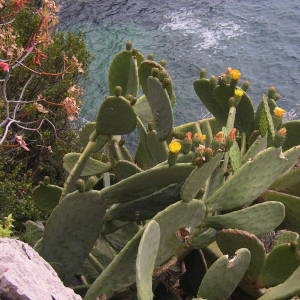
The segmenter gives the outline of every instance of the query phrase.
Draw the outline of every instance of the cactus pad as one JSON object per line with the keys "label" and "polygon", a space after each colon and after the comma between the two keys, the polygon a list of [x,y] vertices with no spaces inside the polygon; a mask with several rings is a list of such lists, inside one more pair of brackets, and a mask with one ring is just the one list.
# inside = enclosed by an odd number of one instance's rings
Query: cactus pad
{"label": "cactus pad", "polygon": [[251,282],[255,282],[259,275],[264,263],[266,255],[264,245],[255,235],[245,231],[233,229],[223,229],[217,233],[216,240],[219,247],[224,254],[234,255],[235,251],[240,248],[243,247],[247,248],[251,253],[251,261],[248,269],[244,277]]}
{"label": "cactus pad", "polygon": [[191,164],[177,164],[172,167],[164,166],[157,168],[150,169],[146,171],[136,174],[126,179],[121,181],[114,185],[106,188],[102,190],[103,194],[103,199],[110,204],[115,203],[119,203],[131,201],[151,194],[158,190],[167,186],[174,183],[182,183],[194,168]]}
{"label": "cactus pad", "polygon": [[153,273],[160,242],[160,228],[158,223],[154,219],[147,224],[142,237],[139,244],[136,262],[136,276],[137,294],[139,300],[153,300],[152,285],[152,277]]}
{"label": "cactus pad", "polygon": [[213,264],[209,269],[203,279],[200,285],[197,296],[198,297],[206,298],[210,300],[219,300],[228,299],[239,283],[247,270],[250,263],[251,257],[250,250],[243,248],[236,251],[234,258],[229,259],[227,255],[222,256],[216,261]]}
{"label": "cactus pad", "polygon": [[100,108],[97,118],[96,126],[96,130],[97,134],[106,135],[118,135],[127,134],[131,132],[135,129],[137,120],[136,119],[136,115],[129,101],[121,96],[110,96],[105,99]]}
{"label": "cactus pad", "polygon": [[182,187],[181,196],[183,201],[189,201],[195,198],[198,193],[199,193],[200,189],[205,187],[205,184],[207,180],[211,175],[214,171],[220,162],[220,159],[221,161],[223,155],[219,153],[213,158],[211,160],[200,167],[196,167],[187,178],[184,183]]}
{"label": "cactus pad", "polygon": [[90,191],[85,193],[75,192],[67,195],[53,211],[48,220],[45,229],[40,252],[42,257],[52,264],[62,279],[66,282],[77,272],[81,265],[87,257],[100,233],[102,222],[105,212],[105,203],[100,196],[101,192],[95,191]]}
{"label": "cactus pad", "polygon": [[[81,172],[80,176],[90,176],[100,174],[102,174],[109,171],[111,167],[110,166],[109,164],[102,163],[101,161],[93,159],[94,158],[89,158],[86,162],[84,167],[82,171]],[[65,170],[69,173],[70,173],[73,168],[80,157],[81,153],[71,153],[73,152],[66,154],[63,159],[63,166]]]}
{"label": "cactus pad", "polygon": [[[290,169],[298,160],[300,153],[300,147],[295,147],[281,155],[281,148],[269,148],[259,153],[253,160],[246,163],[230,178],[225,183],[225,184],[209,197],[206,202],[210,210],[228,210],[252,203],[259,195],[263,192],[283,173]],[[272,161],[272,165],[270,165],[270,161]]]}
{"label": "cactus pad", "polygon": [[62,193],[62,188],[58,186],[49,184],[45,185],[45,183],[34,188],[33,191],[32,197],[35,204],[40,210],[51,212],[58,203]]}
{"label": "cactus pad", "polygon": [[172,130],[173,122],[173,116],[172,109],[169,97],[167,91],[163,87],[159,79],[151,76],[149,76],[147,80],[147,85],[148,87],[146,95],[149,104],[151,108],[156,130],[157,130],[158,138],[161,140],[166,140],[170,135]]}
{"label": "cactus pad", "polygon": [[206,221],[208,225],[217,229],[226,228],[241,229],[250,232],[254,234],[259,235],[269,232],[273,230],[281,224],[284,218],[285,214],[285,207],[280,203],[273,201],[269,201],[269,202],[258,204],[236,211],[232,212],[222,215],[218,215],[207,217]]}

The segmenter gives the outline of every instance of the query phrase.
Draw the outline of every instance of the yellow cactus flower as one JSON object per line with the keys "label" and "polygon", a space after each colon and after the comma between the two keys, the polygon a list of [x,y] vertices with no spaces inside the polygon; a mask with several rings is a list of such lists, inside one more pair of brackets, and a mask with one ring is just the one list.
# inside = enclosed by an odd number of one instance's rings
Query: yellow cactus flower
{"label": "yellow cactus flower", "polygon": [[182,148],[181,143],[175,140],[171,142],[168,147],[170,152],[175,154],[180,152],[181,148]]}
{"label": "yellow cactus flower", "polygon": [[241,76],[241,72],[240,71],[236,69],[232,69],[231,71],[231,75],[233,80],[239,80],[239,79]]}
{"label": "yellow cactus flower", "polygon": [[244,95],[244,91],[242,89],[238,88],[236,88],[234,94],[236,97],[242,97]]}
{"label": "yellow cactus flower", "polygon": [[198,141],[203,142],[206,140],[206,135],[201,133],[195,133],[194,135],[194,139]]}
{"label": "yellow cactus flower", "polygon": [[275,107],[273,111],[274,115],[277,117],[282,118],[284,115],[286,111],[283,109],[279,107]]}

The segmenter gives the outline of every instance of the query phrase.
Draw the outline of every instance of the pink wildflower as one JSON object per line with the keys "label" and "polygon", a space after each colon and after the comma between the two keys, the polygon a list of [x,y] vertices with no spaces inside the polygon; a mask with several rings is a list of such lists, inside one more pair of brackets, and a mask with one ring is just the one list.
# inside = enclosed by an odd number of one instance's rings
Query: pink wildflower
{"label": "pink wildflower", "polygon": [[27,146],[27,143],[23,140],[23,136],[21,135],[16,135],[15,138],[18,145],[19,143],[19,146],[27,151],[31,151],[30,150]]}
{"label": "pink wildflower", "polygon": [[9,65],[6,63],[2,61],[0,61],[0,70],[1,68],[4,72],[8,72],[9,70]]}
{"label": "pink wildflower", "polygon": [[80,109],[78,105],[77,104],[76,99],[73,97],[66,97],[62,103],[66,112],[67,116],[68,116],[68,120],[72,121],[76,119],[78,115]]}

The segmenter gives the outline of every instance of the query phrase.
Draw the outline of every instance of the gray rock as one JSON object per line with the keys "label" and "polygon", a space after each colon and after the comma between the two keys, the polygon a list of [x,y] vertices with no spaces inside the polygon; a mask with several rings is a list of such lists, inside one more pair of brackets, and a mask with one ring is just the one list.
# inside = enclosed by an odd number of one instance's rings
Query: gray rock
{"label": "gray rock", "polygon": [[15,239],[1,238],[0,241],[0,299],[3,300],[78,300],[82,299],[79,295],[75,294],[73,290],[64,286],[54,270],[35,250],[28,245]]}

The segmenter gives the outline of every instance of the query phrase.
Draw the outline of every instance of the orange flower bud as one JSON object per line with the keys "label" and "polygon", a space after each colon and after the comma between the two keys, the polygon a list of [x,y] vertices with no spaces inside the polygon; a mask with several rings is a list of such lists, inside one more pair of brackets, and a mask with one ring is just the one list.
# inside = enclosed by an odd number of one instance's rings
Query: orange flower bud
{"label": "orange flower bud", "polygon": [[285,136],[287,132],[287,129],[284,127],[283,127],[277,131],[277,134],[281,136]]}
{"label": "orange flower bud", "polygon": [[228,139],[232,140],[236,140],[236,135],[237,129],[236,128],[232,128],[228,135]]}
{"label": "orange flower bud", "polygon": [[224,133],[221,131],[219,131],[214,137],[214,139],[216,142],[224,144],[225,140]]}

